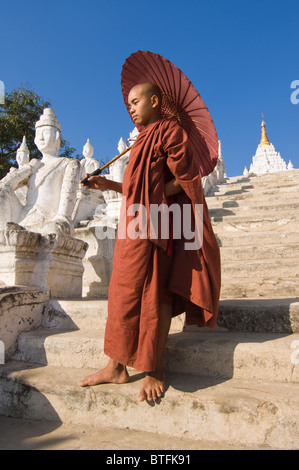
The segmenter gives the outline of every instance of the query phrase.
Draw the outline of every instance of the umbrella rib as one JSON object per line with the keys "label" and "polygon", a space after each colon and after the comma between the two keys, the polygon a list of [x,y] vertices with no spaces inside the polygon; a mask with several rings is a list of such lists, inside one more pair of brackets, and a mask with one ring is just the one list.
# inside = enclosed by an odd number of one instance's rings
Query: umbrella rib
{"label": "umbrella rib", "polygon": [[210,120],[210,116],[207,108],[196,108],[189,111],[188,112],[189,115],[193,115],[198,116],[198,114],[200,111],[204,111],[205,112],[200,114],[200,118],[205,118],[207,116]]}
{"label": "umbrella rib", "polygon": [[[163,80],[163,86],[161,88],[161,92],[165,92],[166,89],[168,92],[168,87],[169,83],[167,83],[167,80],[166,80],[164,75],[162,73],[161,76],[161,83]],[[167,79],[168,77],[164,67],[163,60],[162,62],[158,56],[157,58],[161,64],[163,66],[166,77]],[[161,73],[161,70],[160,71]]]}
{"label": "umbrella rib", "polygon": [[[201,153],[206,154],[206,147],[204,144],[204,139],[199,139],[193,135],[191,136],[189,136],[190,141],[192,142],[195,149],[198,150],[199,156]],[[201,160],[202,160],[201,156],[200,159]]]}
{"label": "umbrella rib", "polygon": [[197,125],[197,129],[199,132],[200,135],[201,133],[201,132],[205,135],[209,135],[210,137],[211,133],[215,135],[213,136],[216,136],[216,133],[213,127],[208,126],[204,126],[198,127]]}
{"label": "umbrella rib", "polygon": [[[135,69],[138,73],[138,76],[140,73],[140,68],[138,67],[134,64],[132,64],[131,67]],[[153,80],[151,72],[146,68],[146,72],[151,78],[151,80]],[[141,71],[141,73],[144,77],[145,80],[148,81],[148,77],[147,79],[145,72],[144,74],[144,71]],[[144,68],[145,68],[143,63],[140,63],[139,59],[137,57],[136,59],[138,60],[139,64],[139,66],[143,67]],[[133,82],[133,79],[132,80]]]}
{"label": "umbrella rib", "polygon": [[[211,121],[211,118],[209,112],[208,114],[208,110],[192,110],[185,113],[191,118],[191,119],[195,121],[198,119],[201,119],[197,122],[201,122],[201,120],[205,120]],[[200,112],[200,111],[204,111],[205,112]]]}
{"label": "umbrella rib", "polygon": [[[193,102],[199,98],[202,102],[201,96],[200,98],[199,92],[188,104],[184,105],[184,108],[187,109]],[[201,107],[203,108],[197,108],[200,109],[208,109],[205,107]]]}
{"label": "umbrella rib", "polygon": [[188,95],[191,85],[191,82],[187,83],[187,86],[188,84],[187,89],[185,93],[183,98],[182,98],[181,102],[180,102],[183,107],[184,100],[185,100],[187,95]]}
{"label": "umbrella rib", "polygon": [[[158,85],[161,89],[161,91],[163,91],[163,87],[162,83],[164,82],[165,85],[165,82],[164,77],[161,77],[161,80],[153,68],[146,55],[145,53],[143,56],[147,64],[148,67],[147,67],[146,69],[148,72],[150,76],[152,81]],[[152,77],[154,74],[155,79],[152,79]],[[151,72],[148,71],[148,68],[149,67],[151,71]]]}
{"label": "umbrella rib", "polygon": [[175,79],[174,81],[173,71],[171,67],[170,66],[170,71],[172,75],[173,79],[174,90],[172,90],[172,89],[169,76],[169,71],[166,70],[166,64],[169,65],[167,61],[165,64],[165,62],[161,60],[161,66],[163,67],[165,75],[167,79],[167,91],[172,97],[176,97],[177,96],[176,94]]}
{"label": "umbrella rib", "polygon": [[[147,66],[146,68],[141,60],[140,62],[139,56],[135,56],[136,62],[138,62],[138,66],[133,63],[129,64],[132,70],[133,69],[134,69],[137,76],[141,75],[147,83],[149,81],[155,82],[155,76],[159,83],[159,79],[154,72],[154,75],[152,74],[153,70],[148,62],[149,61],[146,61],[148,66],[150,67],[150,71]],[[133,78],[131,78],[132,83],[137,84]],[[143,72],[145,68],[146,72]],[[141,83],[140,80],[139,83]]]}
{"label": "umbrella rib", "polygon": [[[214,151],[212,152],[216,152],[215,148],[216,146],[213,145],[213,143],[210,143],[209,140],[212,137],[204,131],[202,131],[205,135],[205,137],[200,138],[197,134],[189,135],[189,139],[197,144],[201,147],[203,147],[203,141]],[[217,151],[218,153],[218,140],[217,142]],[[215,142],[214,138],[213,140],[212,138],[212,142]]]}
{"label": "umbrella rib", "polygon": [[[214,138],[210,135],[204,131],[201,132],[205,135],[204,136],[202,139],[203,140],[209,145],[213,148],[216,147],[216,143]],[[197,141],[200,142],[202,141],[198,138],[194,136],[192,136],[193,140],[195,139],[199,140]],[[218,144],[218,140],[217,143]],[[217,146],[218,149],[218,145]]]}
{"label": "umbrella rib", "polygon": [[203,118],[202,116],[200,121],[197,120],[197,118],[190,118],[191,120],[197,128],[199,130],[200,130],[202,125],[204,128],[208,128],[211,129],[216,135],[216,130],[213,122],[208,116],[204,116]]}
{"label": "umbrella rib", "polygon": [[[198,107],[191,109],[191,110],[190,112],[203,110],[207,110],[208,112],[208,108],[205,106],[198,106]],[[189,106],[191,103],[188,104],[188,105]]]}

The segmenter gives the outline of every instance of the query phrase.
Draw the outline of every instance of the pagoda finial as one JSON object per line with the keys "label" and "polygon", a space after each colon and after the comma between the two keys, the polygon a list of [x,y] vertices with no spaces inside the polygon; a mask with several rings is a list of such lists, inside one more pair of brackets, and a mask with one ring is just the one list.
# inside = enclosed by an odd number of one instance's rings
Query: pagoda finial
{"label": "pagoda finial", "polygon": [[260,144],[260,146],[265,145],[270,145],[270,143],[266,133],[266,126],[264,120],[264,116],[262,112],[262,125],[261,123],[262,132]]}

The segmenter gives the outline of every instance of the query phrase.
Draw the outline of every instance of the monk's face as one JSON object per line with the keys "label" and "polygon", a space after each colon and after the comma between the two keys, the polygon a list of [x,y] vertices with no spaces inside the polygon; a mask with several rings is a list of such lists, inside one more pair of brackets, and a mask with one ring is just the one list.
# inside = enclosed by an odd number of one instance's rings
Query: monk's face
{"label": "monk's face", "polygon": [[136,126],[147,126],[147,125],[155,122],[160,119],[159,105],[158,98],[154,95],[151,96],[147,91],[145,85],[138,85],[133,87],[129,94],[128,99],[128,103],[131,115],[134,122]]}

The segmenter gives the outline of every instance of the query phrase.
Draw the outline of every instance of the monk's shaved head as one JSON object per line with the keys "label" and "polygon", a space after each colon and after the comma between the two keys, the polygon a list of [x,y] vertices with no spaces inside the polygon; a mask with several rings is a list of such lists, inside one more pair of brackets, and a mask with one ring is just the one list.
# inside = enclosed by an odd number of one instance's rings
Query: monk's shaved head
{"label": "monk's shaved head", "polygon": [[134,86],[131,91],[137,88],[141,91],[141,93],[150,98],[154,95],[158,97],[159,102],[161,105],[162,99],[162,94],[160,89],[156,84],[148,82],[144,82],[146,83],[141,83]]}

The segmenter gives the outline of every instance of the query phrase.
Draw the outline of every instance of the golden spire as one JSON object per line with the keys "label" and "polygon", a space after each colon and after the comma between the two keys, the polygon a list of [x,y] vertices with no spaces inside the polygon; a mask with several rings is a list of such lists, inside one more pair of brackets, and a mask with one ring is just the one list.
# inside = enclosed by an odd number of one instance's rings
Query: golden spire
{"label": "golden spire", "polygon": [[[265,145],[270,145],[270,143],[266,133],[266,126],[264,120],[262,120],[261,129],[262,127],[262,133],[261,137],[260,146]],[[262,116],[263,118],[263,113]]]}

